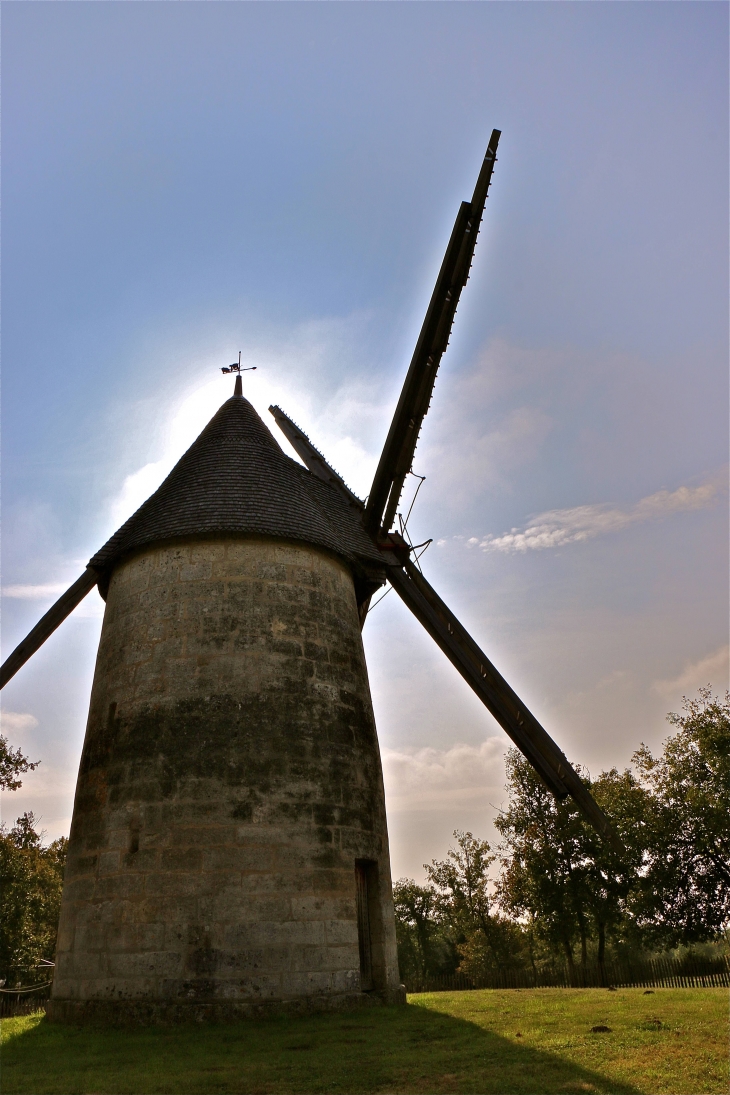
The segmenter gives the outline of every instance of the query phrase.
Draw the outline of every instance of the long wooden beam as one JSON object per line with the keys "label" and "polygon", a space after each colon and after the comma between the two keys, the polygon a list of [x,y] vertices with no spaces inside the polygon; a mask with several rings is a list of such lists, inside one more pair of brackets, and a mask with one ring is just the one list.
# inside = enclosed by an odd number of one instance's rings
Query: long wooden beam
{"label": "long wooden beam", "polygon": [[423,421],[429,407],[439,363],[447,346],[461,292],[467,281],[495,161],[500,131],[493,130],[471,201],[461,204],[404,384],[375,475],[365,510],[365,526],[372,535],[377,535],[382,525],[383,531],[388,533],[394,521],[406,476],[411,469],[416,446]]}
{"label": "long wooden beam", "polygon": [[4,687],[9,681],[83,599],[97,583],[98,575],[87,568],[75,583],[62,595],[14,650],[0,668],[0,689]]}
{"label": "long wooden beam", "polygon": [[328,463],[323,456],[312,443],[307,435],[277,405],[271,405],[268,410],[274,417],[278,425],[304,463],[308,470],[324,481],[329,483],[339,489],[349,502],[362,509],[364,504],[347,486],[343,479]]}
{"label": "long wooden beam", "polygon": [[621,846],[609,821],[563,753],[534,716],[519,698],[454,615],[410,560],[401,565],[392,565],[389,569],[389,579],[394,589],[435,641],[556,796],[564,799],[569,793],[580,811],[599,833],[619,850]]}
{"label": "long wooden beam", "polygon": [[[409,546],[396,534],[376,541],[388,565],[388,579],[406,605],[414,614],[557,798],[564,799],[570,794],[583,815],[618,852],[623,850],[614,829],[561,750],[511,688],[474,640],[409,558]],[[357,499],[306,436],[278,407],[269,407],[280,427],[310,470],[335,486],[348,500]],[[362,626],[370,600],[360,608]]]}

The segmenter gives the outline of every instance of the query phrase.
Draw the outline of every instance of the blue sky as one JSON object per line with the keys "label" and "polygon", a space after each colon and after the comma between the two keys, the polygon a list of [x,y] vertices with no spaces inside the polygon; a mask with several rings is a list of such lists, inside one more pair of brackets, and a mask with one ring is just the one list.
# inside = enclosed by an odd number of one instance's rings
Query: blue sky
{"label": "blue sky", "polygon": [[[427,478],[411,520],[412,535],[436,540],[424,559],[425,573],[573,760],[592,770],[626,764],[641,739],[657,747],[667,732],[664,715],[701,684],[727,684],[727,405],[728,7],[722,3],[3,3],[3,34],[3,648],[6,655],[118,524],[154,489],[231,389],[217,369],[242,354],[258,370],[245,383],[260,413],[274,400],[299,422],[358,492],[367,491],[459,202],[470,194],[492,127],[504,133],[475,259],[414,465]],[[365,639],[385,767],[395,874],[419,875],[423,859],[442,854],[456,826],[488,835],[502,791],[505,738],[394,595],[371,614]],[[50,834],[67,831],[102,608],[94,593],[4,692],[5,733],[44,764],[3,805],[6,818],[33,807]]]}

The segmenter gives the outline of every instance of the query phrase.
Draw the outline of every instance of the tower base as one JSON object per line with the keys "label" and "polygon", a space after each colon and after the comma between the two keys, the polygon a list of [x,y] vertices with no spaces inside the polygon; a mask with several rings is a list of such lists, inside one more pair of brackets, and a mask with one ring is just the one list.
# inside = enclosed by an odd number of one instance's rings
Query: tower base
{"label": "tower base", "polygon": [[74,1025],[100,1024],[113,1026],[124,1025],[175,1025],[196,1022],[231,1022],[244,1019],[263,1019],[283,1015],[307,1015],[326,1012],[347,1012],[359,1009],[387,1005],[406,1005],[406,986],[400,985],[397,989],[383,992],[364,992],[320,995],[276,1001],[210,1000],[92,999],[83,1000],[53,999],[48,1002],[47,1017],[52,1022]]}

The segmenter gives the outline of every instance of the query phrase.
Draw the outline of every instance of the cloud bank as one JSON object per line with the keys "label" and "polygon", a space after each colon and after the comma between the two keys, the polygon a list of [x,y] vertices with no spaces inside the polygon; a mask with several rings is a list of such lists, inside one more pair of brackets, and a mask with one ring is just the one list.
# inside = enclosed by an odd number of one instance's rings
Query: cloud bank
{"label": "cloud bank", "polygon": [[687,662],[681,672],[674,678],[655,681],[651,690],[661,696],[672,697],[679,693],[692,692],[710,683],[717,692],[730,686],[730,646],[724,644],[719,649],[696,662]]}
{"label": "cloud bank", "polygon": [[489,738],[476,747],[459,742],[447,750],[426,747],[416,750],[400,750],[384,749],[382,755],[388,809],[404,812],[455,808],[464,804],[465,799],[483,798],[486,791],[502,786],[504,779],[504,763],[505,741],[495,738]]}
{"label": "cloud bank", "polygon": [[702,509],[711,504],[718,492],[718,481],[711,481],[696,487],[681,487],[674,491],[663,489],[642,499],[632,507],[623,509],[605,504],[588,505],[548,511],[537,515],[525,529],[515,528],[499,536],[488,535],[483,538],[471,537],[466,544],[489,552],[524,553],[528,551],[558,548],[574,543],[583,542],[608,533],[618,532],[634,524],[666,517],[678,512]]}
{"label": "cloud bank", "polygon": [[8,735],[13,738],[25,732],[34,728],[38,725],[38,719],[31,714],[8,711],[3,711],[0,717],[0,724],[2,728],[2,733]]}
{"label": "cloud bank", "polygon": [[[2,587],[2,597],[4,598],[44,602],[50,604],[56,601],[72,584],[72,579],[64,583],[52,583],[28,585],[11,585]],[[104,612],[104,603],[96,587],[83,598],[70,615],[73,617],[84,619],[102,619]],[[42,611],[41,607],[37,611]]]}
{"label": "cloud bank", "polygon": [[13,599],[36,600],[48,600],[57,598],[67,589],[69,584],[53,583],[29,585],[17,584],[2,587],[2,596]]}

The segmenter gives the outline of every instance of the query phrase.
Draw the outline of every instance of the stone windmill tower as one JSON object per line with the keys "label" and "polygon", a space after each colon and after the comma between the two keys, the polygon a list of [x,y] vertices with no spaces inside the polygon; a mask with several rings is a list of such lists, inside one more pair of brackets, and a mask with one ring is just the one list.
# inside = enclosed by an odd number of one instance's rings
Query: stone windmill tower
{"label": "stone windmill tower", "polygon": [[237,377],[235,394],[222,407],[157,492],[91,560],[107,602],[75,803],[59,935],[53,1014],[60,1017],[111,1008],[182,1013],[186,1002],[211,1013],[259,1008],[272,1000],[345,1003],[365,989],[395,1000],[399,992],[382,775],[356,602],[384,576],[382,560],[351,509],[335,490],[285,455],[246,398]]}
{"label": "stone windmill tower", "polygon": [[124,1016],[144,1019],[257,1014],[271,1008],[312,1009],[405,999],[398,975],[384,796],[378,746],[360,632],[372,593],[387,579],[558,797],[571,793],[588,820],[611,839],[608,823],[566,758],[427,582],[408,542],[391,528],[472,257],[500,135],[494,130],[471,203],[462,203],[366,506],[353,495],[308,439],[278,407],[270,410],[306,467],[286,456],[242,392],[241,382],[162,485],[90,561],[87,570],[12,654],[0,671],[3,686],[96,583],[107,601],[75,800],[50,1015],[61,1020]]}

